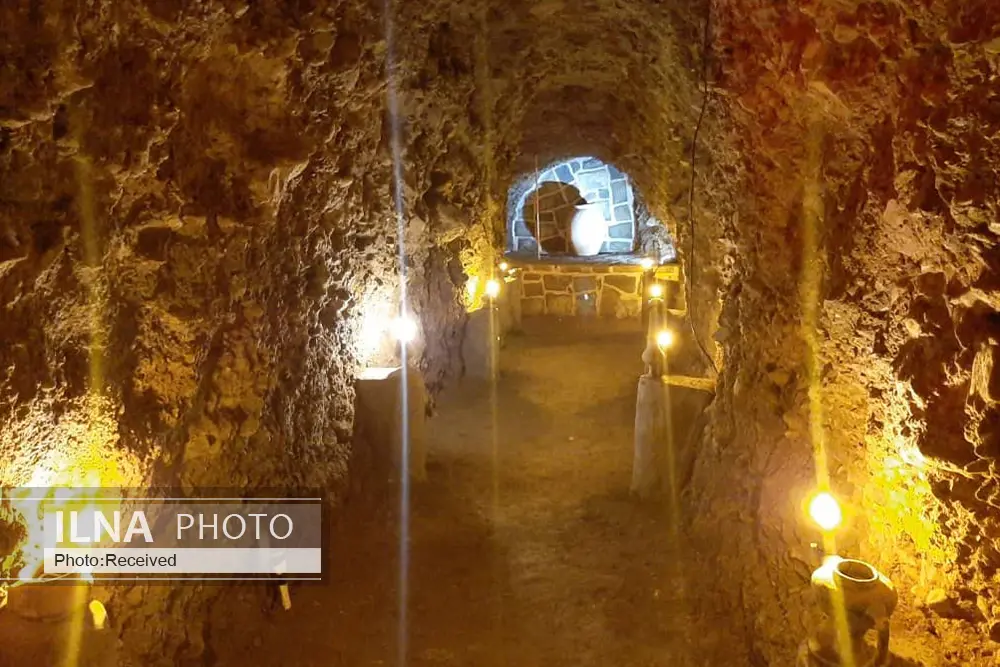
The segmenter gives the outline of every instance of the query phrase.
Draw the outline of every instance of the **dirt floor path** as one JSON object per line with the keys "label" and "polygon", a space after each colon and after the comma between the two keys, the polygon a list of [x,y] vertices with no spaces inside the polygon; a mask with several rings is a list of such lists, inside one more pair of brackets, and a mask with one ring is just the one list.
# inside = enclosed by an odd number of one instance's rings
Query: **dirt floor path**
{"label": "dirt floor path", "polygon": [[394,501],[350,513],[332,532],[333,568],[329,584],[295,588],[293,610],[271,612],[271,620],[249,644],[215,648],[218,667],[278,666],[307,667],[399,665],[513,667],[576,665],[655,666],[696,665],[691,656],[711,638],[685,612],[683,585],[670,515],[661,503],[641,503],[629,498],[636,377],[641,371],[642,336],[637,326],[582,330],[576,324],[529,325],[525,334],[508,338],[498,385],[465,383],[442,398],[432,422],[428,482],[412,488],[405,662],[401,661],[398,509]]}

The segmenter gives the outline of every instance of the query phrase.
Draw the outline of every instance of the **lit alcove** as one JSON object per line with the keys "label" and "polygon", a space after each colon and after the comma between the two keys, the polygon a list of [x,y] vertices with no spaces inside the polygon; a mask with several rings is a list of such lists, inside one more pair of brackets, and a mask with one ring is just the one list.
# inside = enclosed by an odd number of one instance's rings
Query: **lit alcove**
{"label": "lit alcove", "polygon": [[650,213],[628,175],[613,165],[591,156],[576,156],[551,163],[538,171],[523,175],[511,188],[508,197],[506,236],[506,258],[511,265],[521,270],[521,301],[524,314],[574,316],[593,315],[622,318],[641,316],[644,300],[643,291],[655,281],[665,281],[665,290],[680,299],[682,290],[670,288],[669,283],[677,283],[680,274],[674,245],[665,226]]}
{"label": "lit alcove", "polygon": [[637,263],[642,257],[651,257],[660,263],[675,261],[674,248],[663,225],[649,213],[627,175],[614,166],[594,157],[580,156],[555,162],[536,173],[525,174],[511,189],[508,200],[507,252],[515,256],[549,256],[553,258],[577,256],[571,240],[573,218],[578,205],[588,204],[596,208],[603,225],[601,246],[598,255],[603,255],[602,262],[611,259],[608,255],[619,255],[618,260],[627,263],[629,256],[634,256]]}

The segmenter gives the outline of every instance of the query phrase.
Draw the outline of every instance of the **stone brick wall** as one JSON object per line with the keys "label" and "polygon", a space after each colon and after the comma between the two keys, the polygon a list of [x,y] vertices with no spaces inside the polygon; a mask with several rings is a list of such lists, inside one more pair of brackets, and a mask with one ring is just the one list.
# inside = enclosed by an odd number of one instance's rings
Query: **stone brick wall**
{"label": "stone brick wall", "polygon": [[527,315],[591,316],[621,318],[640,317],[642,309],[643,272],[639,266],[603,266],[554,264],[535,264],[524,267],[521,276],[522,312]]}
{"label": "stone brick wall", "polygon": [[586,201],[575,186],[569,184],[546,182],[528,196],[524,206],[523,224],[519,226],[523,232],[525,226],[535,233],[536,207],[536,195],[540,222],[536,233],[533,234],[541,243],[543,253],[555,255],[573,253],[571,238],[571,224],[576,211],[575,206]]}
{"label": "stone brick wall", "polygon": [[[536,239],[536,223],[534,206],[535,192],[534,176],[529,176],[527,185],[513,202],[508,227],[508,250],[515,252],[536,252],[538,240],[542,245],[542,255],[573,251],[568,239],[568,223],[571,219],[576,196],[582,197],[585,202],[602,204],[608,230],[601,253],[628,253],[634,251],[636,235],[635,195],[628,177],[616,168],[596,158],[580,157],[553,164],[538,175],[540,239]],[[562,184],[569,187],[555,188],[551,184]]]}

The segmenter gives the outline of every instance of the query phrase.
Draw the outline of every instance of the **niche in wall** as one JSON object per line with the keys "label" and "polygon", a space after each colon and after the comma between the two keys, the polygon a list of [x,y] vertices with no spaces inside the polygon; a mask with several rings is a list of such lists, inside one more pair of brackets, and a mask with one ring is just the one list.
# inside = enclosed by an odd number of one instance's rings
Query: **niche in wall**
{"label": "niche in wall", "polygon": [[567,255],[573,252],[569,234],[569,227],[577,204],[585,203],[598,204],[607,227],[601,254],[632,253],[636,247],[636,198],[628,177],[614,166],[593,157],[577,157],[552,164],[540,172],[536,179],[534,174],[527,175],[512,188],[508,209],[507,251],[513,253],[537,254],[540,243],[542,255]]}
{"label": "niche in wall", "polygon": [[550,164],[539,172],[526,174],[513,185],[508,193],[506,240],[506,252],[513,258],[544,257],[551,261],[575,257],[570,231],[576,205],[584,203],[597,204],[606,225],[605,238],[599,254],[589,260],[632,263],[648,257],[662,264],[675,262],[677,258],[672,239],[665,226],[650,213],[627,175],[616,167],[593,157],[575,157]]}

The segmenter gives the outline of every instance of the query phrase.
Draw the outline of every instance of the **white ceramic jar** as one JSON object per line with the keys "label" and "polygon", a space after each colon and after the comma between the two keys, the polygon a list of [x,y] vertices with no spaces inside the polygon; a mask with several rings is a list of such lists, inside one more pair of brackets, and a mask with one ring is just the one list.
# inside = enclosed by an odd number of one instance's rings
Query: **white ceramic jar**
{"label": "white ceramic jar", "polygon": [[576,205],[575,213],[571,223],[571,239],[574,250],[578,256],[595,256],[599,253],[604,242],[607,231],[607,225],[603,215],[603,205],[597,203]]}

